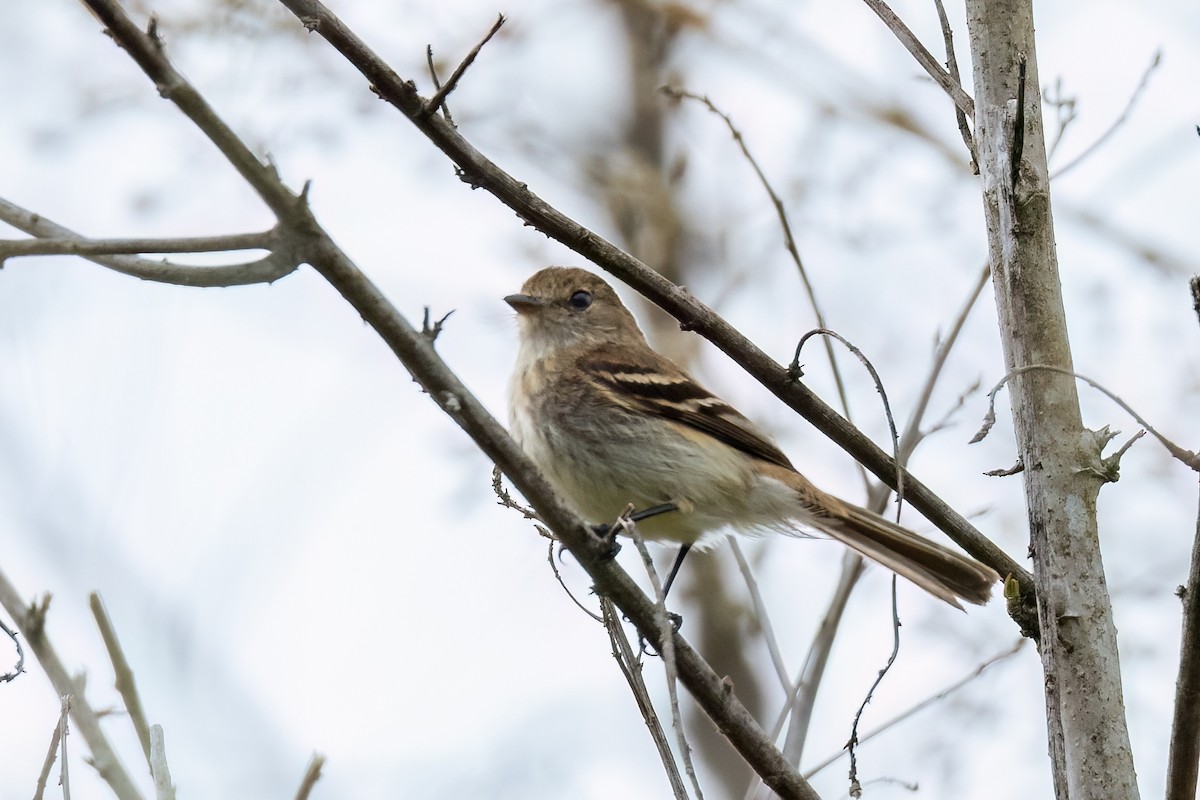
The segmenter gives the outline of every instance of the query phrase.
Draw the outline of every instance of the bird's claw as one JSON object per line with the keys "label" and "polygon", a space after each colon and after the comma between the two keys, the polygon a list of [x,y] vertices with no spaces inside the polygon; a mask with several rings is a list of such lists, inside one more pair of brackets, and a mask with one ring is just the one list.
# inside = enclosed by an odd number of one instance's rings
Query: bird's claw
{"label": "bird's claw", "polygon": [[621,549],[621,545],[617,540],[617,534],[620,529],[620,525],[614,525],[600,524],[591,526],[592,533],[608,549],[603,554],[603,558],[615,558]]}

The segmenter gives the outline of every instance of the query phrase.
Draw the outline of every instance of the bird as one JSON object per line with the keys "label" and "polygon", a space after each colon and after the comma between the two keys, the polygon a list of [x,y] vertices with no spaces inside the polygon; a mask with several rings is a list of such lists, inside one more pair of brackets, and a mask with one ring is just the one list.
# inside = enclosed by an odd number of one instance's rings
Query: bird
{"label": "bird", "polygon": [[710,547],[730,532],[754,535],[769,532],[827,536],[903,577],[952,606],[986,603],[999,576],[992,568],[814,486],[762,429],[648,344],[635,319],[608,283],[585,269],[558,266],[541,269],[504,300],[515,312],[519,336],[517,356],[509,386],[509,420],[512,437],[555,489],[586,521],[610,524],[633,507],[638,532],[647,540],[678,544],[681,548],[667,586],[690,549]]}

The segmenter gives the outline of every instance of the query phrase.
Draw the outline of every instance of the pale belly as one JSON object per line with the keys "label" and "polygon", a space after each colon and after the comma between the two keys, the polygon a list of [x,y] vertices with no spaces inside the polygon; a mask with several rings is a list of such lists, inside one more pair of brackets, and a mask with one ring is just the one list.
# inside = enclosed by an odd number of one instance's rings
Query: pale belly
{"label": "pale belly", "polygon": [[748,457],[702,433],[672,423],[665,430],[659,422],[650,430],[635,417],[610,425],[602,432],[581,431],[577,425],[545,424],[533,415],[514,409],[511,415],[512,435],[551,483],[589,524],[611,523],[632,506],[635,512],[673,501],[681,509],[638,522],[638,530],[646,539],[705,545],[717,540],[722,529],[732,525],[742,530],[784,526],[795,507],[794,494],[782,483],[757,476]]}

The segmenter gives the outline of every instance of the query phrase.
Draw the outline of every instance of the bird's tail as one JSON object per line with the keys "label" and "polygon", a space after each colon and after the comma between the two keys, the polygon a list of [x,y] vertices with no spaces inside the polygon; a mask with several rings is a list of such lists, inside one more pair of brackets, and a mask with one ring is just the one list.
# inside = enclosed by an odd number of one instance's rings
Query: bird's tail
{"label": "bird's tail", "polygon": [[813,520],[814,526],[866,557],[884,566],[948,603],[961,609],[959,599],[978,605],[986,604],[999,577],[993,569],[951,549],[923,538],[867,510],[846,503],[842,505],[846,513],[826,516]]}

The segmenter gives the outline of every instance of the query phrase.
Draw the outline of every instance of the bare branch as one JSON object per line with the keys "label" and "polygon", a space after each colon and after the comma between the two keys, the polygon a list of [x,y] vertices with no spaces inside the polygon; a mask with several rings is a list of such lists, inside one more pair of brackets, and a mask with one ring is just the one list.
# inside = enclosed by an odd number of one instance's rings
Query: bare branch
{"label": "bare branch", "polygon": [[642,676],[642,665],[635,654],[622,625],[619,614],[611,601],[602,597],[600,601],[605,627],[609,635],[613,656],[631,689],[672,788],[673,796],[679,800],[686,800],[687,792],[680,775],[667,737],[656,712]]}
{"label": "bare branch", "polygon": [[[1024,484],[1037,592],[1036,600],[1048,739],[1055,795],[1059,798],[1092,796],[1130,800],[1138,796],[1124,704],[1116,632],[1099,543],[1096,502],[1100,484],[1079,477],[1098,455],[1079,442],[1084,431],[1076,384],[1057,375],[1037,374],[1021,380],[1013,390],[1012,413],[1019,455],[1025,464]],[[1072,370],[1072,358],[1056,252],[1031,0],[967,0],[966,7],[978,112],[975,120],[984,213],[1001,340],[1008,370],[1041,363]]]}
{"label": "bare branch", "polygon": [[528,520],[541,521],[534,510],[518,503],[504,487],[502,483],[503,474],[499,467],[494,466],[492,476],[492,488],[497,497],[497,504],[518,511]]}
{"label": "bare branch", "polygon": [[1177,677],[1167,771],[1166,800],[1193,800],[1197,795],[1197,786],[1200,775],[1200,510],[1198,513],[1187,584],[1177,590],[1183,606],[1180,662]]}
{"label": "bare branch", "polygon": [[[435,91],[440,91],[442,87],[435,65],[432,45],[427,45],[426,52],[428,69]],[[450,125],[454,126],[455,124],[447,103],[443,100],[441,107],[441,111],[443,116]]]}
{"label": "bare branch", "polygon": [[998,468],[986,471],[983,474],[990,477],[1008,477],[1019,474],[1025,470],[1023,461],[1019,458],[1011,467],[1005,468]]}
{"label": "bare branch", "polygon": [[900,438],[901,463],[906,464],[914,449],[922,437],[920,431],[920,427],[938,380],[951,351],[956,343],[968,317],[986,286],[990,277],[990,265],[985,263],[978,277],[946,335],[939,344],[934,354],[930,369],[908,422]]}
{"label": "bare branch", "polygon": [[[802,670],[789,690],[788,698],[774,728],[773,737],[777,736],[790,709],[791,717],[783,750],[788,762],[798,766],[802,757],[817,693],[849,596],[863,571],[864,563],[861,557],[849,550],[844,555],[838,584],[811,645]],[[899,441],[900,463],[905,465],[923,436],[921,425],[934,389],[951,350],[957,341],[966,320],[986,285],[990,271],[986,263],[979,277],[935,352],[925,383]],[[882,515],[886,507],[887,492],[880,483],[871,493],[868,507]],[[1025,621],[1030,616],[1018,606],[1013,606],[1012,615]],[[1031,629],[1034,623],[1022,621],[1022,629]],[[752,787],[746,798],[755,797],[756,787]]]}
{"label": "bare branch", "polygon": [[894,574],[891,581],[891,598],[893,641],[892,650],[883,668],[881,668],[858,709],[853,721],[849,740],[846,747],[849,753],[850,762],[849,773],[850,786],[849,791],[851,797],[857,798],[861,796],[861,787],[857,772],[858,727],[863,713],[873,697],[874,693],[894,664],[898,656],[900,647],[900,630],[901,624],[898,611],[897,578]]}
{"label": "bare branch", "polygon": [[433,114],[442,106],[447,96],[451,93],[481,50],[501,28],[505,21],[505,17],[501,13],[491,28],[479,43],[473,48],[456,68],[443,86],[437,88],[435,95],[427,102],[424,114]]}
{"label": "bare branch", "polygon": [[[295,271],[300,262],[272,233],[245,235],[251,237],[269,237],[261,244],[245,245],[256,249],[262,247],[273,251],[269,256],[248,263],[214,266],[184,265],[127,256],[89,254],[83,251],[95,248],[105,252],[106,247],[98,244],[115,241],[153,243],[157,246],[166,246],[168,242],[190,240],[90,240],[46,218],[0,198],[0,220],[40,239],[22,246],[33,248],[43,239],[80,243],[79,253],[95,263],[131,277],[157,282],[196,287],[223,287],[273,282]],[[167,252],[163,250],[140,250],[124,249],[117,252]],[[69,250],[69,244],[49,245]],[[231,238],[215,237],[211,241]],[[0,262],[5,253],[0,249]]]}
{"label": "bare branch", "polygon": [[[594,580],[597,593],[609,596],[660,653],[669,637],[675,650],[680,678],[743,756],[782,797],[815,800],[816,793],[780,755],[742,704],[727,689],[713,670],[677,632],[663,632],[656,607],[611,557],[611,551],[560,499],[512,439],[444,363],[425,336],[405,319],[320,227],[303,200],[284,187],[270,167],[261,163],[167,60],[160,41],[138,29],[113,0],[85,0],[166,97],[170,98],[219,148],[298,240],[295,245],[309,262],[381,336],[437,405],[473,438],[482,451],[502,469]],[[288,3],[307,27],[347,47],[352,61],[366,60],[381,70],[374,81],[385,97],[398,88],[407,113],[420,127],[437,129],[445,136],[461,140],[441,117],[422,113],[425,106],[414,89],[385,67],[320,4],[295,0]]]}
{"label": "bare branch", "polygon": [[1070,161],[1051,174],[1051,179],[1057,179],[1078,165],[1090,156],[1108,140],[1128,119],[1134,107],[1144,92],[1152,75],[1161,63],[1162,51],[1156,50],[1151,62],[1144,72],[1121,113],[1105,131],[1102,135],[1083,151]]}
{"label": "bare branch", "polygon": [[880,396],[893,447],[893,455],[896,465],[895,485],[898,505],[903,503],[905,490],[904,471],[901,465],[899,439],[891,407],[880,377],[874,366],[860,349],[836,331],[822,328],[818,328],[805,333],[798,342],[793,359],[788,368],[790,374],[794,375],[797,379],[803,375],[800,359],[801,351],[806,341],[815,335],[837,339],[855,355],[868,371]]}
{"label": "bare branch", "polygon": [[204,237],[104,239],[92,239],[80,238],[58,239],[41,238],[12,240],[0,240],[0,262],[8,258],[27,256],[62,255],[90,255],[224,252],[253,249],[270,249],[274,242],[273,231],[260,233],[227,235]]}
{"label": "bare branch", "polygon": [[792,683],[781,652],[764,602],[751,566],[745,556],[737,539],[731,537],[729,544],[749,592],[756,619],[769,652],[773,666],[780,684],[784,689],[789,689]]}
{"label": "bare branch", "polygon": [[[1191,800],[1196,796],[1198,780],[1200,776],[1200,509],[1198,512],[1187,585],[1176,590],[1183,604],[1180,662],[1177,678],[1167,772],[1166,800]],[[1200,276],[1194,276],[1190,282],[1195,313],[1200,321]]]}
{"label": "bare branch", "polygon": [[161,725],[153,725],[150,730],[150,749],[149,756],[150,770],[154,781],[156,800],[175,800],[175,788],[172,782],[166,758],[163,730]]}
{"label": "bare branch", "polygon": [[856,553],[847,549],[844,553],[838,583],[818,627],[801,670],[795,681],[774,728],[777,736],[789,712],[791,716],[784,747],[785,757],[793,764],[798,764],[802,756],[816,701],[817,690],[821,682],[851,594],[863,572],[865,565],[864,559]]}
{"label": "bare branch", "polygon": [[16,653],[16,663],[12,670],[0,676],[0,683],[8,683],[15,679],[24,672],[24,651],[19,639],[18,633],[12,629],[5,623],[3,619],[0,619],[0,629],[13,643]]}
{"label": "bare branch", "polygon": [[576,596],[566,584],[556,563],[555,550],[557,545],[561,556],[563,548],[549,531],[539,525],[534,525],[539,531],[551,539],[546,558],[552,569],[552,573],[562,589],[577,607],[594,620],[603,624],[604,620],[602,616],[587,608]]}
{"label": "bare branch", "polygon": [[321,778],[321,772],[325,763],[325,757],[318,753],[314,753],[310,759],[299,787],[295,796],[295,800],[308,800],[312,790],[316,783]]}
{"label": "bare branch", "polygon": [[445,323],[451,315],[455,314],[454,309],[448,312],[435,322],[431,322],[431,311],[429,307],[425,305],[422,328],[422,334],[426,336],[431,343],[435,342],[443,329]]}
{"label": "bare branch", "polygon": [[60,716],[56,722],[45,759],[36,784],[33,800],[42,800],[49,777],[50,772],[57,757],[61,740],[66,729],[70,706],[67,697],[62,697]]}
{"label": "bare branch", "polygon": [[108,614],[98,593],[93,592],[89,594],[89,604],[97,625],[99,629],[115,673],[115,685],[122,698],[143,749],[145,757],[153,770],[151,759],[151,741],[150,728],[146,719],[132,670],[126,658]]}
{"label": "bare branch", "polygon": [[90,706],[67,671],[60,658],[45,636],[44,619],[48,599],[38,605],[28,606],[4,574],[0,570],[0,603],[13,619],[58,694],[72,697],[70,712],[76,728],[91,752],[91,763],[119,800],[142,800],[142,796],[101,728],[98,715]]}
{"label": "bare branch", "polygon": [[69,760],[68,753],[69,718],[73,695],[65,694],[61,696],[62,709],[59,721],[60,729],[59,743],[60,749],[59,764],[60,770],[59,784],[62,788],[63,800],[70,800]]}
{"label": "bare branch", "polygon": [[[829,328],[826,318],[817,299],[815,290],[798,250],[791,224],[782,199],[774,189],[766,175],[749,149],[742,134],[728,114],[722,111],[705,95],[698,95],[679,88],[664,86],[660,91],[675,100],[690,99],[700,103],[723,121],[747,162],[754,172],[775,209],[784,238],[784,245],[794,264],[803,286],[818,328]],[[824,338],[823,343],[830,366],[843,413],[847,420],[852,420],[846,389],[833,347],[828,338]],[[865,485],[867,478],[862,465],[857,464]]]}
{"label": "bare branch", "polygon": [[[876,736],[894,727],[921,711],[938,703],[980,677],[987,669],[1016,655],[1024,646],[1026,638],[1019,638],[1014,642],[1013,646],[991,657],[978,665],[967,675],[888,720],[859,738],[860,746]],[[811,778],[847,754],[845,748],[828,757],[807,770],[804,776]]]}
{"label": "bare branch", "polygon": [[996,395],[1012,379],[1024,373],[1041,370],[1067,375],[1082,381],[1106,396],[1132,417],[1164,446],[1172,456],[1193,470],[1200,472],[1200,453],[1184,449],[1166,437],[1150,424],[1127,403],[1123,399],[1092,379],[1076,372],[1052,365],[1044,364],[1032,364],[1010,370],[988,394],[989,404],[983,427],[972,441],[974,443],[985,437],[995,419],[995,412],[994,408]]}
{"label": "bare branch", "polygon": [[974,118],[974,102],[961,86],[959,81],[951,76],[917,38],[916,36],[883,0],[864,0],[867,6],[876,13],[927,73],[950,97],[959,111],[969,119]]}
{"label": "bare branch", "polygon": [[[942,0],[934,0],[943,36],[943,40],[946,52],[946,66],[950,79],[961,88],[962,83],[956,56],[953,39],[953,33]],[[968,116],[960,106],[955,104],[956,122],[965,146],[970,156],[971,166],[973,174],[979,175],[976,147],[969,123]]]}
{"label": "bare branch", "polygon": [[[527,185],[500,169],[438,116],[423,114],[424,102],[413,85],[394,72],[330,11],[316,0],[281,0],[309,30],[317,32],[363,74],[381,97],[390,102],[457,165],[464,182],[485,189],[515,211],[527,223],[621,279],[678,319],[682,326],[709,339],[751,375],[884,482],[895,486],[896,463],[869,439],[802,384],[792,380],[778,364],[696,298],[579,223],[558,211],[529,190]],[[908,502],[967,552],[1005,574],[1014,574],[1033,595],[1031,574],[984,537],[972,524],[908,472],[904,478]]]}
{"label": "bare branch", "polygon": [[703,800],[703,795],[691,756],[691,747],[686,737],[679,708],[677,685],[678,673],[673,633],[676,627],[666,609],[664,588],[660,581],[651,556],[641,536],[632,523],[622,520],[621,524],[630,535],[641,557],[653,590],[663,646],[659,651],[662,656],[671,711],[673,728],[676,734],[677,747],[697,800]]}
{"label": "bare branch", "polygon": [[297,232],[312,233],[313,229],[307,225],[311,220],[304,198],[288,190],[281,181],[273,165],[258,158],[197,91],[168,60],[155,21],[151,21],[147,32],[141,31],[114,0],[83,0],[106,27],[108,33],[127,53],[155,84],[161,96],[170,101],[202,131],[273,212],[279,221],[289,223]]}
{"label": "bare branch", "polygon": [[1200,275],[1192,277],[1189,282],[1189,286],[1191,292],[1194,310],[1197,316],[1198,321],[1200,321]]}

